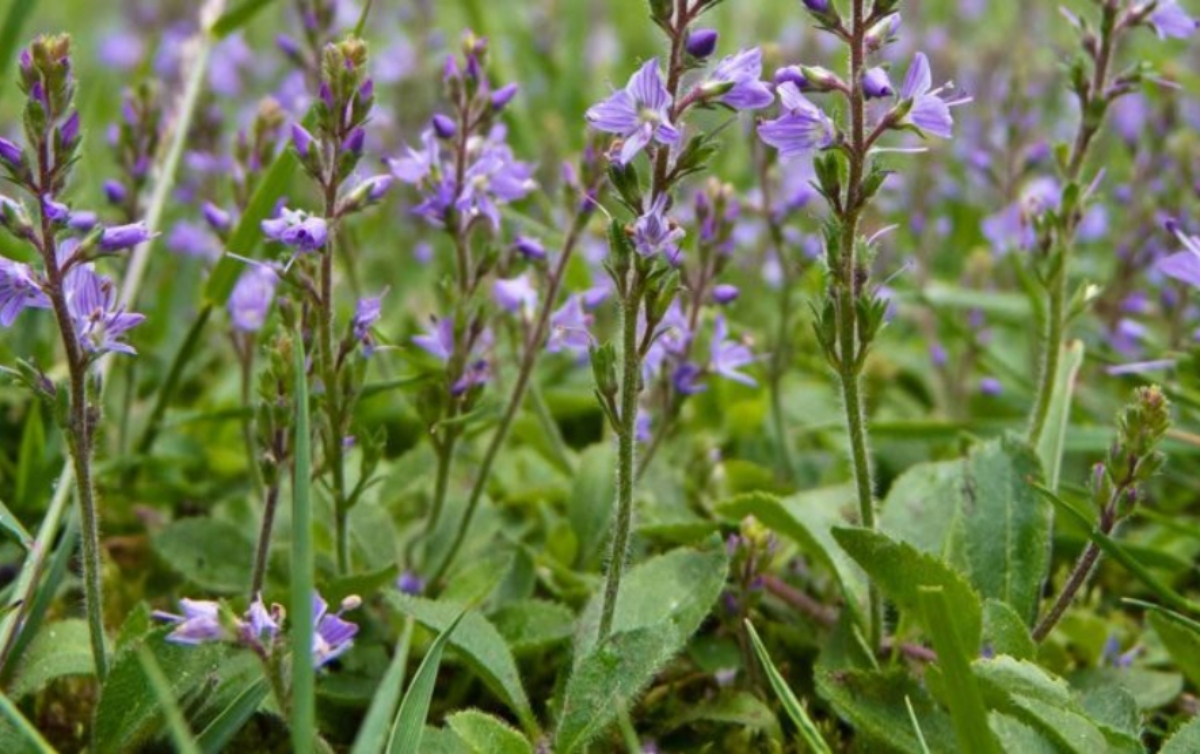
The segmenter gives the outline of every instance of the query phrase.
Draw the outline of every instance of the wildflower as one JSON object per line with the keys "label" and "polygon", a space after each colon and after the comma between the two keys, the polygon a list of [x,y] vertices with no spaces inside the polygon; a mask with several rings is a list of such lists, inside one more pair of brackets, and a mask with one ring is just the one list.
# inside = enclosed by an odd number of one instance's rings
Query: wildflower
{"label": "wildflower", "polygon": [[778,149],[782,157],[796,156],[817,149],[824,149],[835,143],[836,129],[831,119],[817,106],[803,96],[795,83],[788,81],[777,88],[785,112],[779,118],[759,124],[758,134],[765,143]]}
{"label": "wildflower", "polygon": [[365,297],[358,300],[352,324],[352,330],[354,338],[363,345],[365,354],[369,357],[373,351],[373,342],[371,334],[371,330],[382,316],[382,309],[381,305],[382,299],[386,294],[386,290],[377,296],[371,297]]}
{"label": "wildflower", "polygon": [[672,378],[672,383],[678,393],[685,395],[692,395],[705,391],[705,386],[699,382],[703,375],[703,370],[696,364],[689,362],[685,362],[675,369]]}
{"label": "wildflower", "polygon": [[451,139],[457,134],[457,125],[453,119],[441,113],[437,113],[432,116],[431,125],[434,132],[440,139]]}
{"label": "wildflower", "polygon": [[147,241],[154,236],[144,222],[139,222],[131,224],[106,228],[101,235],[99,243],[101,248],[107,251],[118,251],[134,247]]}
{"label": "wildflower", "polygon": [[535,186],[532,176],[533,170],[529,164],[515,160],[510,148],[501,142],[505,133],[501,129],[493,133],[487,146],[478,158],[466,171],[461,192],[455,202],[455,207],[469,217],[484,216],[490,221],[494,229],[500,229],[499,205],[524,198]]}
{"label": "wildflower", "polygon": [[477,386],[485,384],[491,377],[490,363],[483,358],[471,361],[466,367],[463,374],[451,387],[451,395],[457,397]]}
{"label": "wildflower", "polygon": [[426,585],[426,581],[416,573],[410,570],[406,570],[397,578],[396,587],[402,593],[414,596],[419,596],[424,592]]}
{"label": "wildflower", "polygon": [[716,48],[719,36],[716,30],[702,27],[691,32],[686,42],[686,50],[688,54],[698,59],[703,59],[712,55]]}
{"label": "wildflower", "polygon": [[245,271],[238,280],[229,298],[228,309],[235,329],[244,332],[258,332],[263,326],[274,298],[278,277],[269,265],[255,264]]}
{"label": "wildflower", "polygon": [[109,179],[104,182],[103,189],[106,199],[110,204],[117,205],[123,204],[128,195],[127,189],[120,182]]}
{"label": "wildflower", "polygon": [[49,308],[50,301],[37,283],[32,270],[29,266],[0,257],[0,326],[10,327],[24,308]]}
{"label": "wildflower", "polygon": [[161,611],[153,611],[152,617],[173,623],[177,626],[166,637],[167,641],[178,644],[189,645],[198,645],[205,642],[222,640],[228,637],[220,621],[220,606],[217,602],[182,598],[179,603],[183,615],[177,615]]}
{"label": "wildflower", "polygon": [[214,231],[221,232],[228,230],[232,224],[232,220],[231,216],[228,212],[212,203],[205,201],[202,207],[202,212],[206,222]]}
{"label": "wildflower", "polygon": [[868,99],[881,98],[890,96],[894,94],[890,79],[885,69],[881,67],[874,67],[865,72],[862,79],[863,91]]}
{"label": "wildflower", "polygon": [[1169,277],[1195,287],[1200,287],[1200,236],[1190,236],[1177,231],[1177,236],[1184,246],[1184,250],[1166,257],[1158,261],[1157,266],[1158,270]]}
{"label": "wildflower", "polygon": [[314,138],[310,132],[304,128],[301,124],[293,122],[290,127],[292,144],[301,158],[307,158],[310,153]]}
{"label": "wildflower", "polygon": [[339,611],[332,614],[328,613],[328,603],[318,594],[314,594],[313,609],[313,622],[314,626],[313,641],[314,664],[316,668],[322,667],[345,653],[352,645],[352,640],[359,630],[358,626],[341,618],[344,612],[357,608],[361,603],[361,599],[355,596],[348,597],[342,601]]}
{"label": "wildflower", "polygon": [[634,223],[634,246],[638,253],[646,258],[661,253],[673,265],[678,263],[680,252],[678,243],[685,235],[685,231],[666,217],[665,212],[668,199],[667,194],[658,194],[652,203],[650,209]]}
{"label": "wildflower", "polygon": [[775,100],[771,90],[761,79],[762,71],[762,51],[758,48],[753,48],[725,58],[714,69],[705,88],[716,84],[730,87],[719,98],[720,102],[738,110],[759,109],[769,106]]}
{"label": "wildflower", "polygon": [[547,259],[547,253],[543,244],[538,240],[531,237],[518,235],[514,239],[513,246],[525,258],[532,261],[540,261]]}
{"label": "wildflower", "polygon": [[510,83],[494,91],[491,95],[490,99],[492,108],[494,112],[500,112],[515,98],[520,88],[518,84],[514,83]]}
{"label": "wildflower", "polygon": [[950,101],[942,99],[940,94],[946,87],[932,88],[931,73],[927,57],[922,53],[917,52],[910,67],[900,93],[900,99],[904,102],[911,102],[910,108],[901,120],[899,124],[913,126],[921,132],[948,139],[952,136],[953,122],[951,108],[971,101],[969,97]]}
{"label": "wildflower", "polygon": [[119,306],[112,280],[96,274],[90,265],[79,265],[71,269],[63,283],[67,307],[72,317],[79,341],[84,350],[97,355],[111,352],[135,354],[135,349],[120,340],[126,332],[144,321],[144,315],[127,312]]}
{"label": "wildflower", "polygon": [[434,322],[434,327],[425,334],[413,337],[412,342],[441,361],[448,362],[453,354],[455,346],[455,340],[454,321],[450,318],[443,318]]}
{"label": "wildflower", "polygon": [[532,285],[529,274],[525,273],[517,277],[508,279],[500,278],[494,282],[492,290],[494,301],[504,310],[513,313],[520,313],[523,317],[528,318],[533,316],[537,308],[538,296],[537,292]]}
{"label": "wildflower", "polygon": [[739,371],[740,368],[754,362],[754,356],[748,347],[741,343],[728,340],[727,325],[724,316],[718,316],[715,323],[711,346],[711,368],[713,372],[726,378],[751,387],[757,386],[757,382],[751,377]]}
{"label": "wildflower", "polygon": [[272,610],[268,610],[262,600],[261,594],[255,596],[247,611],[244,622],[240,622],[239,629],[239,636],[245,643],[262,645],[271,643],[278,634],[282,620],[282,610],[277,604]]}
{"label": "wildflower", "polygon": [[417,150],[407,146],[405,156],[385,161],[394,176],[400,181],[411,184],[419,184],[434,173],[440,165],[440,150],[435,131],[427,128],[421,135],[422,149]]}
{"label": "wildflower", "polygon": [[0,160],[10,167],[15,168],[19,167],[24,161],[24,153],[22,148],[15,143],[0,136]]}
{"label": "wildflower", "polygon": [[1160,39],[1173,38],[1188,38],[1197,30],[1197,20],[1193,18],[1178,4],[1177,0],[1158,0],[1148,19],[1151,25]]}
{"label": "wildflower", "polygon": [[740,296],[740,291],[736,286],[728,284],[718,284],[713,289],[712,294],[712,298],[715,303],[719,305],[726,305],[736,300]]}
{"label": "wildflower", "polygon": [[551,353],[569,351],[578,355],[587,352],[592,340],[589,330],[593,320],[592,316],[585,312],[583,296],[574,295],[568,298],[561,307],[552,314],[550,322],[550,333],[545,349]]}
{"label": "wildflower", "polygon": [[618,164],[627,164],[653,141],[671,148],[679,143],[680,133],[671,122],[672,97],[664,85],[656,59],[651,59],[633,76],[625,89],[614,92],[610,98],[588,110],[586,117],[589,123],[598,130],[619,135],[625,140],[617,160]]}
{"label": "wildflower", "polygon": [[1000,396],[1003,392],[1003,385],[999,380],[993,377],[983,377],[980,382],[980,393],[986,396]]}
{"label": "wildflower", "polygon": [[261,228],[268,238],[294,248],[301,252],[313,251],[322,248],[328,240],[328,228],[325,218],[313,216],[301,210],[291,210],[284,208],[279,217],[262,221]]}

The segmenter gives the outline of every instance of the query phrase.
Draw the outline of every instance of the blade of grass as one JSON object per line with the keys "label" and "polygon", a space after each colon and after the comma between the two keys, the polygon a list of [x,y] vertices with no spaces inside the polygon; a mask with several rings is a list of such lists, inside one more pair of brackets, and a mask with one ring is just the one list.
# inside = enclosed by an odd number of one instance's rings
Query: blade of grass
{"label": "blade of grass", "polygon": [[[71,510],[63,535],[58,543],[45,575],[33,596],[32,604],[27,607],[22,629],[13,645],[13,657],[22,657],[26,648],[36,635],[68,571],[68,567],[77,550],[79,533],[79,523],[78,514]],[[0,678],[8,679],[8,672],[3,673]],[[12,669],[17,668],[14,662]]]}
{"label": "blade of grass", "polygon": [[391,662],[372,699],[371,704],[355,739],[351,754],[377,754],[382,751],[387,742],[390,724],[395,714],[402,692],[415,624],[414,618],[409,617],[406,622]]}
{"label": "blade of grass", "polygon": [[774,664],[765,646],[751,623],[748,619],[744,624],[749,634],[755,653],[767,676],[771,686],[788,715],[799,731],[803,743],[809,750],[818,754],[832,754],[831,750],[807,712],[796,697]]}
{"label": "blade of grass", "polygon": [[40,754],[56,754],[55,749],[45,740],[37,729],[30,723],[5,694],[0,693],[0,715],[3,715],[33,748]]}
{"label": "blade of grass", "polygon": [[[9,4],[0,33],[0,79],[7,82],[10,63],[17,58],[22,35],[25,23],[37,4],[37,0],[12,0]],[[0,87],[0,93],[4,92],[4,87]]]}
{"label": "blade of grass", "polygon": [[1082,341],[1077,340],[1064,347],[1051,399],[1046,425],[1036,449],[1037,454],[1041,461],[1048,487],[1056,490],[1058,486],[1076,379],[1085,357],[1085,347]]}
{"label": "blade of grass", "polygon": [[171,690],[171,685],[155,658],[148,648],[144,645],[138,648],[139,661],[147,677],[154,692],[163,708],[167,723],[167,728],[174,742],[175,750],[181,754],[202,754],[194,738]]}
{"label": "blade of grass", "polygon": [[241,693],[224,709],[209,724],[199,735],[197,742],[204,754],[218,754],[225,750],[231,740],[258,709],[270,692],[269,682],[265,679],[261,679]]}
{"label": "blade of grass", "polygon": [[219,40],[224,38],[246,25],[257,15],[275,0],[244,0],[220,16],[212,27],[212,32]]}
{"label": "blade of grass", "polygon": [[315,671],[313,661],[313,620],[314,561],[312,536],[311,463],[311,437],[304,347],[301,333],[297,331],[293,342],[295,382],[295,424],[292,521],[292,585],[291,594],[292,706],[291,735],[296,754],[312,754],[316,734],[315,715]]}
{"label": "blade of grass", "polygon": [[959,635],[943,588],[921,586],[918,590],[918,598],[926,628],[930,632],[947,688],[947,701],[960,750],[983,754],[1000,754],[1000,749],[988,725],[987,712],[982,695],[970,666],[970,659]]}
{"label": "blade of grass", "polygon": [[911,722],[916,736],[921,747],[922,754],[931,754],[931,753],[919,722],[909,696],[905,695],[905,702],[909,716]]}
{"label": "blade of grass", "polygon": [[442,656],[451,635],[466,613],[464,611],[435,640],[426,654],[401,702],[393,723],[387,750],[389,754],[419,754],[422,736]]}

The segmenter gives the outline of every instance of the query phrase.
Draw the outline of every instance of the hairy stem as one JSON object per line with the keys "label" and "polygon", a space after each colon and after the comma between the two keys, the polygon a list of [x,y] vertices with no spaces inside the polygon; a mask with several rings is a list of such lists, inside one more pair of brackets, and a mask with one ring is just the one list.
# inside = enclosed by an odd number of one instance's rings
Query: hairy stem
{"label": "hairy stem", "polygon": [[[345,424],[341,406],[338,361],[334,331],[333,268],[337,233],[335,224],[330,231],[327,244],[320,257],[320,300],[318,310],[318,346],[324,390],[324,405],[326,413],[328,434],[326,440],[327,461],[332,475],[332,488],[335,516],[335,534],[338,572],[344,575],[350,572],[348,524],[348,508],[345,490],[343,439]],[[331,178],[325,186],[325,216],[332,222],[336,215],[337,183]]]}
{"label": "hairy stem", "polygon": [[603,641],[611,634],[620,584],[626,560],[633,515],[637,406],[641,383],[641,362],[638,346],[638,317],[643,291],[640,276],[635,272],[635,280],[623,303],[622,312],[623,345],[622,356],[622,376],[618,439],[616,519],[605,582],[603,604],[599,626],[598,643]]}
{"label": "hairy stem", "polygon": [[274,482],[267,487],[265,495],[263,517],[256,547],[250,595],[252,599],[261,593],[264,585],[269,559],[270,543],[280,492],[280,486],[278,482]]}

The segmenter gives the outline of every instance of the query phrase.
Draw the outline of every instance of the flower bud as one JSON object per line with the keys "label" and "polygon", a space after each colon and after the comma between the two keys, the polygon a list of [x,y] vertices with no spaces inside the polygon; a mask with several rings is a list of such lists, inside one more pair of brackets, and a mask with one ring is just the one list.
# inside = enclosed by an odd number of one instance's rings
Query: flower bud
{"label": "flower bud", "polygon": [[441,113],[437,113],[432,117],[431,124],[438,137],[447,140],[453,138],[457,132],[457,126],[453,119]]}
{"label": "flower bud", "polygon": [[297,152],[303,159],[309,156],[311,147],[313,140],[313,136],[300,123],[292,123],[291,128],[291,140]]}
{"label": "flower bud", "polygon": [[877,51],[892,39],[900,26],[901,18],[898,13],[893,13],[875,23],[866,33],[864,40],[869,51]]}
{"label": "flower bud", "polygon": [[737,299],[740,295],[740,291],[736,286],[728,284],[720,284],[715,286],[712,292],[712,298],[715,303],[723,306],[731,303]]}
{"label": "flower bud", "polygon": [[494,112],[500,112],[509,104],[519,91],[519,85],[515,83],[511,83],[491,93],[491,105]]}
{"label": "flower bud", "polygon": [[715,52],[719,36],[718,32],[713,29],[704,28],[695,30],[688,37],[686,47],[687,53],[698,59],[707,58]]}
{"label": "flower bud", "polygon": [[887,73],[883,67],[875,67],[870,69],[863,74],[862,83],[864,94],[869,99],[888,97],[893,95],[894,91]]}

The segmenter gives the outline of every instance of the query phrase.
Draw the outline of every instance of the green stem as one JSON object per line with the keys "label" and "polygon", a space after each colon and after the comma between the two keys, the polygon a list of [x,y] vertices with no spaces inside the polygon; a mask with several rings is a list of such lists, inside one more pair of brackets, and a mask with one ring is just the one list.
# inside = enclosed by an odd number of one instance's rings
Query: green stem
{"label": "green stem", "polygon": [[1043,342],[1044,351],[1035,406],[1029,433],[1029,442],[1031,446],[1037,447],[1045,428],[1049,415],[1059,368],[1065,325],[1064,310],[1065,306],[1067,278],[1064,259],[1064,268],[1058,271],[1055,275],[1048,292],[1048,310]]}
{"label": "green stem", "polygon": [[299,332],[294,337],[295,402],[296,414],[294,448],[292,519],[293,559],[292,563],[291,604],[292,619],[290,628],[292,677],[290,716],[293,750],[299,754],[312,754],[316,735],[315,712],[315,674],[312,651],[314,628],[311,618],[313,606],[314,574],[311,492],[312,479],[310,418],[303,338]]}
{"label": "green stem", "polygon": [[265,495],[263,517],[256,547],[250,594],[251,600],[262,593],[269,561],[270,542],[277,508],[280,490],[280,486],[277,482],[271,484],[267,489]]}
{"label": "green stem", "polygon": [[622,306],[623,349],[622,354],[622,380],[618,440],[616,517],[610,553],[597,642],[603,642],[611,633],[619,590],[626,560],[633,517],[636,431],[638,396],[641,386],[641,361],[638,349],[638,318],[643,292],[640,274],[635,272],[635,280]]}
{"label": "green stem", "polygon": [[[322,253],[320,263],[320,304],[318,308],[318,343],[324,394],[323,406],[326,412],[326,459],[332,474],[332,490],[335,518],[336,555],[338,572],[343,575],[350,573],[350,561],[348,527],[348,509],[345,487],[343,440],[345,422],[341,404],[338,357],[334,332],[333,269],[337,231],[335,225],[329,233],[328,242]],[[330,178],[325,187],[325,216],[333,222],[336,215],[337,193],[337,182]]]}

